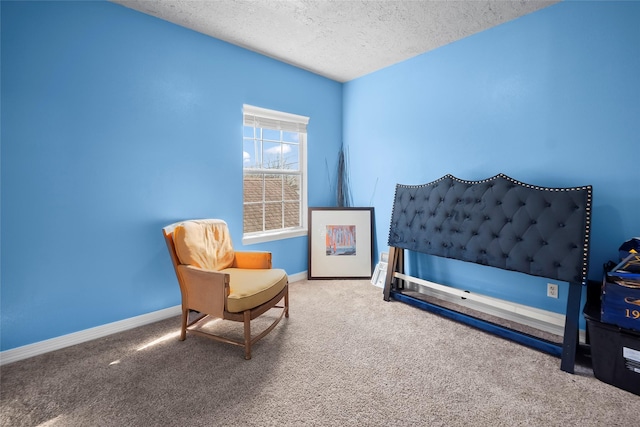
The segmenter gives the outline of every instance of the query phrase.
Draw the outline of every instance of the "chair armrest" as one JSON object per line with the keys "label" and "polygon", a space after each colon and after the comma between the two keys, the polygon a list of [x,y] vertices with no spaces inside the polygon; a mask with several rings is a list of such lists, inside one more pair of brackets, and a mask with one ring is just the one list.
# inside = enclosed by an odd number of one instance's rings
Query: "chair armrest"
{"label": "chair armrest", "polygon": [[229,275],[221,272],[201,269],[193,266],[180,264],[177,267],[181,287],[183,308],[194,310],[222,318],[226,305],[226,299],[230,292],[229,281]]}
{"label": "chair armrest", "polygon": [[272,269],[272,256],[271,252],[257,251],[251,251],[241,252],[235,251],[235,259],[231,267],[249,269]]}

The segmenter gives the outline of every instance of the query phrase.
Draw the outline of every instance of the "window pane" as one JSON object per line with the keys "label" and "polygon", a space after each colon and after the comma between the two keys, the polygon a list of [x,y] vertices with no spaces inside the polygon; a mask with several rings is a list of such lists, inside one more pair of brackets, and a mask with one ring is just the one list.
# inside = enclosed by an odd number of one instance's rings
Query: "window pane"
{"label": "window pane", "polygon": [[297,132],[289,132],[283,131],[282,140],[285,142],[291,142],[298,143],[299,141],[299,133]]}
{"label": "window pane", "polygon": [[261,174],[245,174],[243,181],[243,197],[244,203],[251,203],[262,202],[263,198],[263,182]]}
{"label": "window pane", "polygon": [[261,152],[260,147],[260,142],[252,139],[244,140],[243,143],[243,167],[248,168],[257,168],[261,166],[260,163],[261,158],[260,155]]}
{"label": "window pane", "polygon": [[253,138],[254,136],[254,127],[250,126],[244,126],[243,129],[243,136],[246,138]]}
{"label": "window pane", "polygon": [[265,198],[266,202],[278,201],[282,201],[283,176],[279,175],[266,175],[264,180]]}
{"label": "window pane", "polygon": [[244,207],[243,221],[244,231],[246,233],[259,232],[264,230],[262,228],[263,220],[262,204],[249,205],[245,204]]}
{"label": "window pane", "polygon": [[263,144],[263,157],[263,168],[268,169],[283,169],[281,157],[281,143],[267,142],[265,141]]}
{"label": "window pane", "polygon": [[266,140],[280,141],[281,139],[281,131],[277,130],[269,129],[264,128],[263,130],[262,128],[262,138]]}
{"label": "window pane", "polygon": [[283,161],[284,169],[291,170],[300,170],[299,153],[299,146],[291,144],[283,144]]}
{"label": "window pane", "polygon": [[295,176],[291,175],[285,177],[283,186],[284,198],[285,201],[300,201],[301,176]]}
{"label": "window pane", "polygon": [[265,206],[265,230],[274,230],[282,228],[282,203],[271,203],[266,205]]}
{"label": "window pane", "polygon": [[285,202],[284,205],[285,213],[284,220],[285,222],[284,227],[297,227],[301,226],[300,210],[300,206],[299,202]]}

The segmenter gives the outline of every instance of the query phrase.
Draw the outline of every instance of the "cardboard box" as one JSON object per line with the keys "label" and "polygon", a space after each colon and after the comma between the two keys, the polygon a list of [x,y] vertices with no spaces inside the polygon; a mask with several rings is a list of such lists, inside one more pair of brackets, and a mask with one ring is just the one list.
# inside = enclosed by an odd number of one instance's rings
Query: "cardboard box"
{"label": "cardboard box", "polygon": [[632,282],[636,282],[640,287],[640,254],[633,252],[627,256],[606,275],[611,281],[622,280]]}
{"label": "cardboard box", "polygon": [[629,282],[614,282],[604,281],[602,288],[602,302],[601,321],[615,325],[624,328],[640,331],[640,283],[636,284]]}
{"label": "cardboard box", "polygon": [[640,255],[634,253],[631,254],[609,272],[605,276],[602,287],[602,316],[601,321],[619,326],[625,328],[640,331]]}

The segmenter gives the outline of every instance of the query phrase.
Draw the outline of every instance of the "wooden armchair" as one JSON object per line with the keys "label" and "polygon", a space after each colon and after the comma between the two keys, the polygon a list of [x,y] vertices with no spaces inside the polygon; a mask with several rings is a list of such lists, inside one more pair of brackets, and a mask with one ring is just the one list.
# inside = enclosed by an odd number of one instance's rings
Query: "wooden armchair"
{"label": "wooden armchair", "polygon": [[[180,287],[182,298],[182,315],[180,340],[185,340],[187,331],[219,341],[244,347],[246,360],[251,359],[251,346],[266,335],[279,323],[283,316],[289,317],[288,284],[288,277],[284,269],[272,269],[271,252],[234,252],[227,225],[223,220],[205,219],[179,222],[164,227],[163,232]],[[238,341],[207,332],[199,328],[204,320],[210,317],[234,321],[244,322],[244,341]],[[251,337],[251,321],[272,308],[281,309],[278,317],[265,329],[255,337]],[[191,311],[199,312],[196,318],[190,321],[189,316]],[[285,304],[278,305],[283,299]]]}

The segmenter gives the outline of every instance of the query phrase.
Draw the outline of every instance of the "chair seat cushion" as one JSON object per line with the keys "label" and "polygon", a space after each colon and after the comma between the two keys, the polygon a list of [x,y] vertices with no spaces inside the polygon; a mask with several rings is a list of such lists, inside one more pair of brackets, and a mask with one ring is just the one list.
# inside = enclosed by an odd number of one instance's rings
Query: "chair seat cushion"
{"label": "chair seat cushion", "polygon": [[285,271],[281,269],[249,269],[227,268],[220,271],[230,275],[230,293],[227,298],[227,311],[235,313],[254,308],[274,298],[288,284],[288,278]]}

